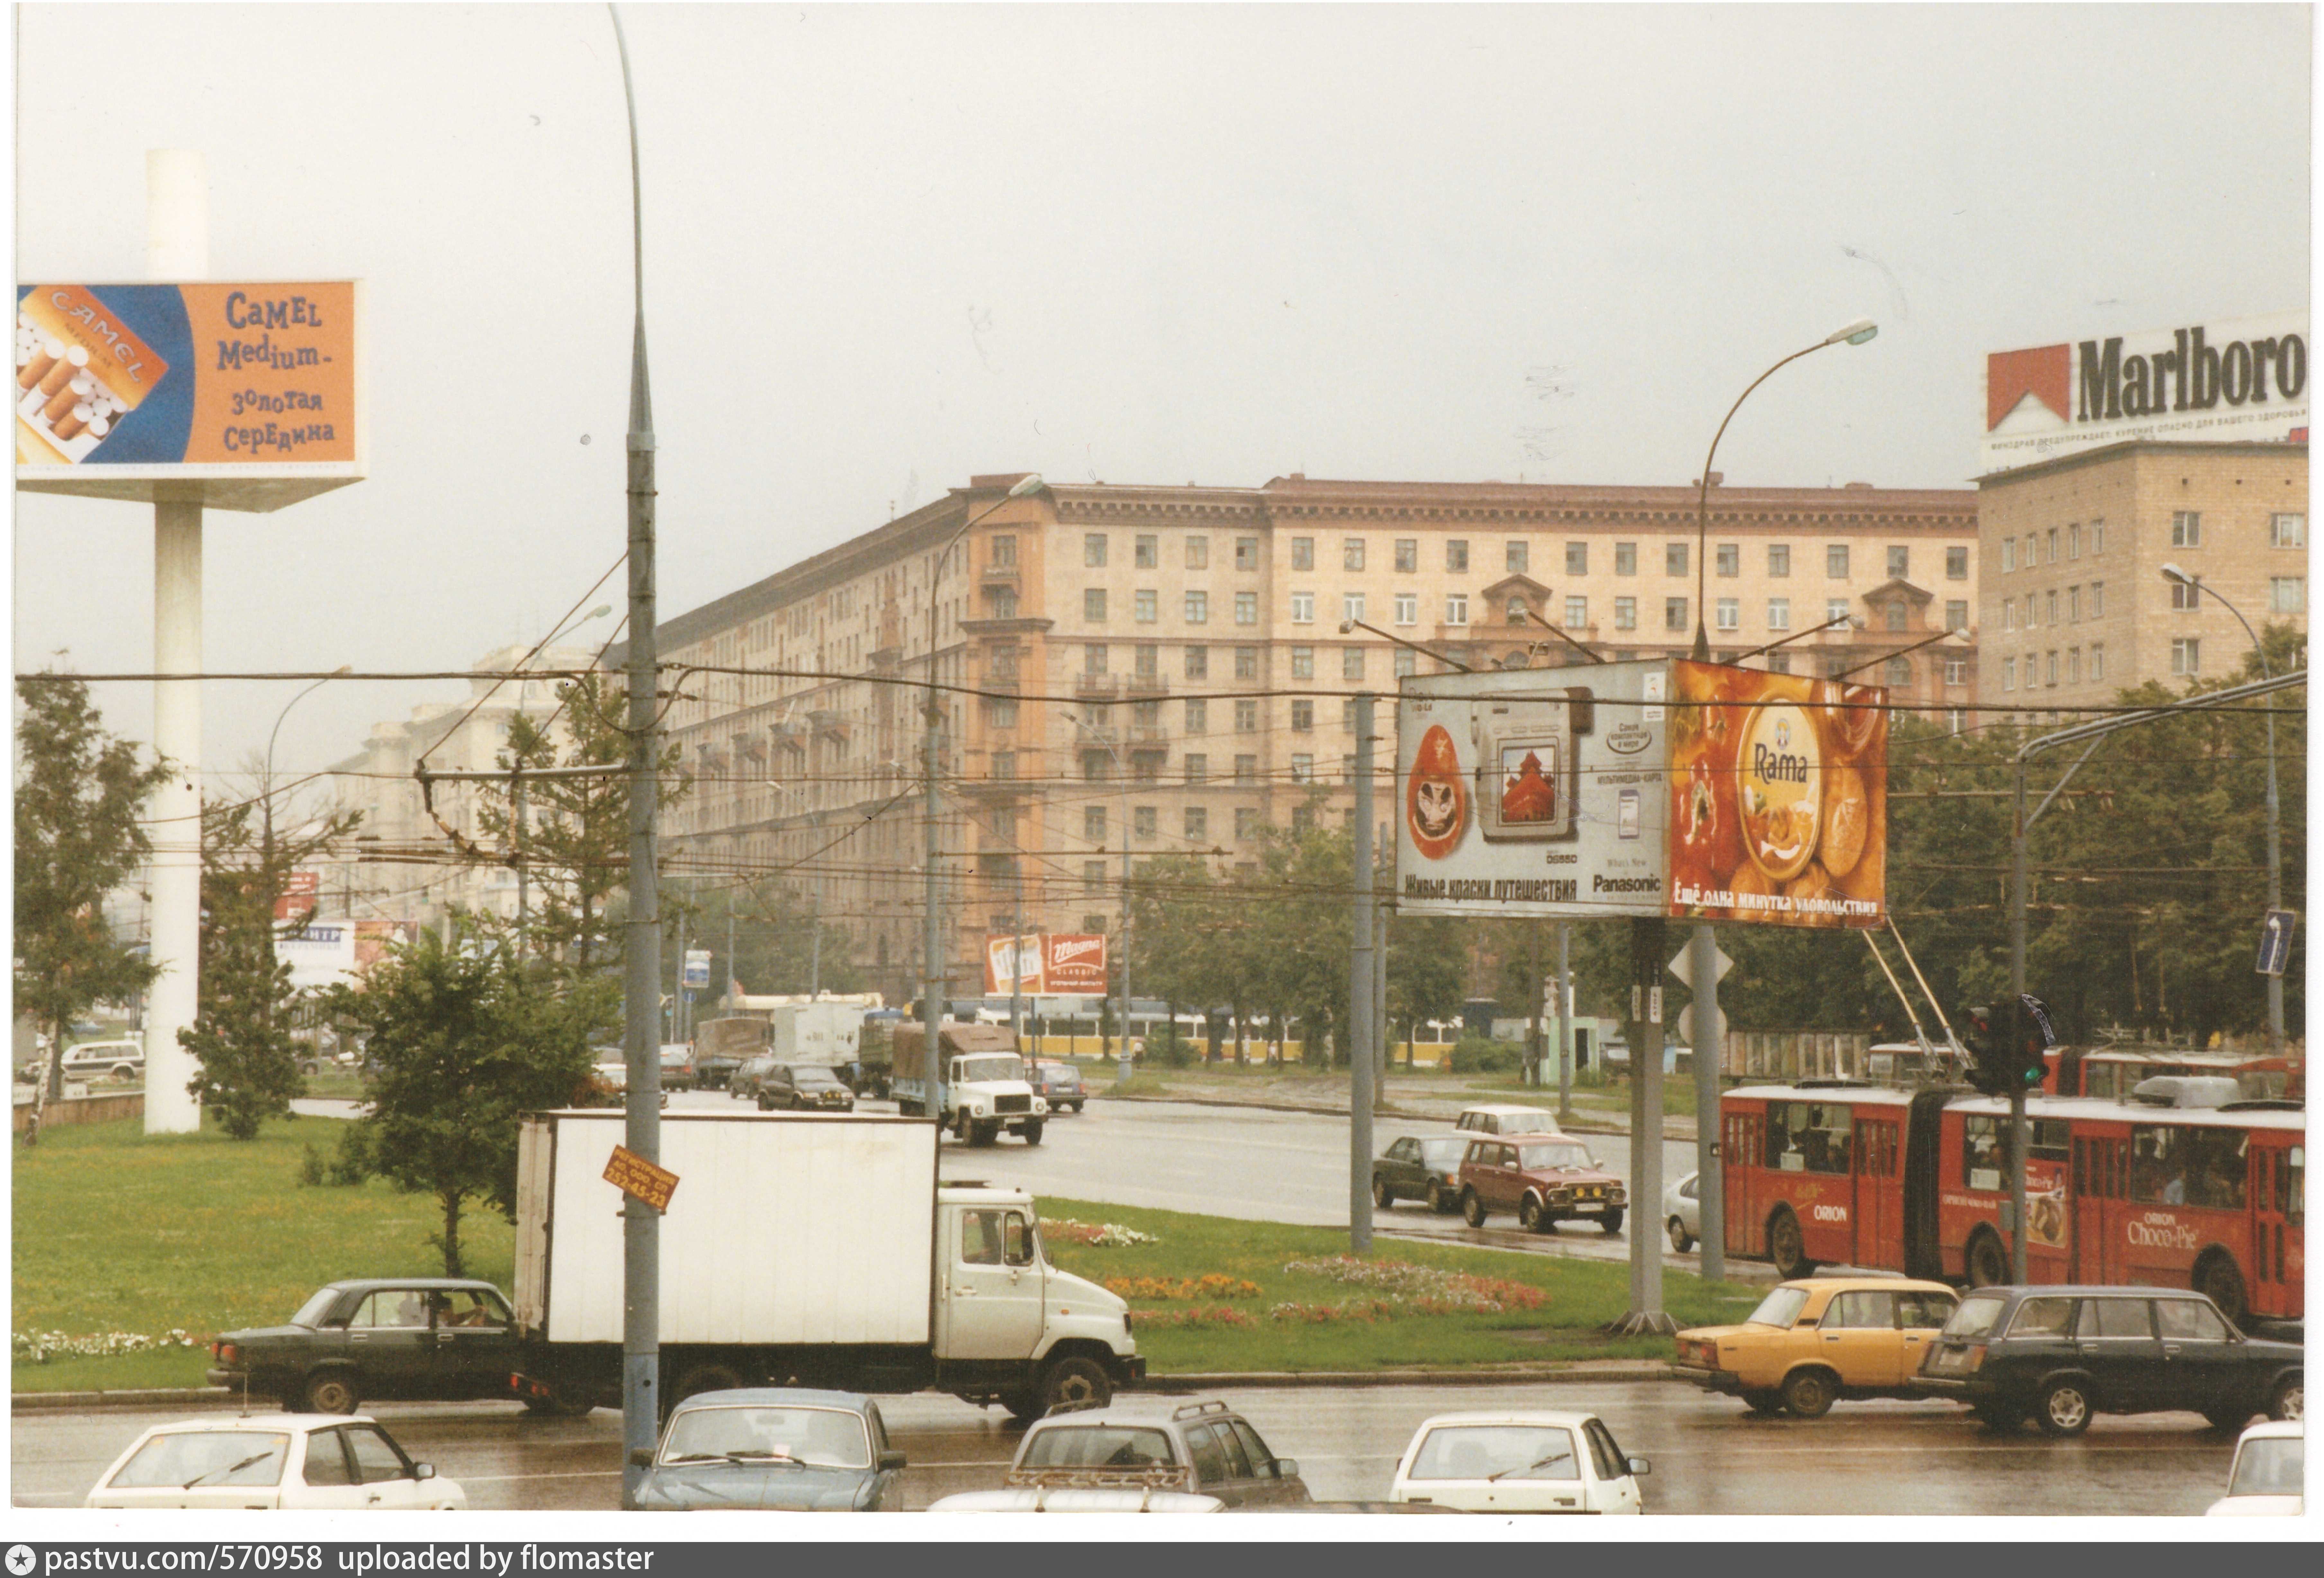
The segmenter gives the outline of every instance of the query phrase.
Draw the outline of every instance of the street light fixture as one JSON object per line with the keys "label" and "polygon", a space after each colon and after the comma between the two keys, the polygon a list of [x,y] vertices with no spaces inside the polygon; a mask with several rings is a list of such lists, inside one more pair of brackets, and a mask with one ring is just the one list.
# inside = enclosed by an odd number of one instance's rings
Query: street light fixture
{"label": "street light fixture", "polygon": [[1695,661],[1708,661],[1711,654],[1703,608],[1706,592],[1707,498],[1718,444],[1737,410],[1760,384],[1779,369],[1793,361],[1835,344],[1863,345],[1877,337],[1877,326],[1872,319],[1859,319],[1836,330],[1820,341],[1779,360],[1746,388],[1722,420],[1711,444],[1699,482],[1697,563],[1698,571],[1697,628],[1692,656]]}
{"label": "street light fixture", "polygon": [[[2268,909],[2272,911],[2282,909],[2282,861],[2275,725],[2272,708],[2266,719],[2268,747],[2266,792],[2268,860]],[[2231,602],[2174,563],[2166,561],[2159,568],[2166,581],[2193,588],[2198,594],[2209,594],[2236,617],[2252,641],[2265,679],[2273,679],[2264,647],[2250,623]],[[2282,1056],[2284,1033],[2283,984],[2280,974],[2266,976],[2271,1056]]]}

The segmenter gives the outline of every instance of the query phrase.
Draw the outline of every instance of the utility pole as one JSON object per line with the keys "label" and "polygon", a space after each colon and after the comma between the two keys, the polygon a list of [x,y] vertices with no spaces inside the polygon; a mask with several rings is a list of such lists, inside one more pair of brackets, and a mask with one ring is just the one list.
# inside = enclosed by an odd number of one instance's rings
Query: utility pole
{"label": "utility pole", "polygon": [[1012,850],[1011,863],[1015,877],[1013,928],[1010,951],[1011,965],[1011,1017],[1012,1038],[1019,1050],[1022,1052],[1025,1031],[1022,944],[1024,934],[1024,878],[1021,850]]}
{"label": "utility pole", "polygon": [[1352,927],[1350,1009],[1347,1026],[1349,1063],[1351,1075],[1350,1164],[1351,1251],[1360,1256],[1370,1252],[1372,1237],[1371,1157],[1375,1066],[1372,1031],[1374,954],[1372,841],[1363,835],[1371,828],[1374,697],[1367,692],[1354,697],[1355,757]]}
{"label": "utility pole", "polygon": [[810,996],[819,995],[820,986],[821,901],[822,878],[818,874],[814,877],[811,891],[810,979]]}
{"label": "utility pole", "polygon": [[[628,115],[632,169],[633,272],[636,291],[631,401],[627,436],[628,563],[630,643],[627,666],[627,725],[629,753],[629,935],[624,963],[626,1082],[624,1138],[628,1149],[658,1165],[660,1077],[658,1001],[661,943],[657,873],[657,765],[658,669],[655,506],[656,457],[642,302],[642,226],[640,165],[632,74],[617,11],[612,11]],[[644,1471],[635,1462],[650,1457],[659,1435],[659,1212],[629,1198],[622,1208],[624,1267],[622,1389],[623,1507],[633,1510]]]}
{"label": "utility pole", "polygon": [[1558,972],[1558,1066],[1559,1116],[1562,1123],[1572,1118],[1572,1092],[1574,1045],[1572,1015],[1573,998],[1570,957],[1571,923],[1561,921],[1556,924]]}
{"label": "utility pole", "polygon": [[[1719,954],[1712,927],[1703,923],[1693,927],[1691,936],[1692,1037],[1696,1103],[1699,1221],[1699,1276],[1707,1280],[1723,1280],[1723,1169],[1720,1147],[1720,1077],[1724,1028],[1717,1000]],[[1659,1195],[1652,1204],[1657,1217],[1661,1214]]]}
{"label": "utility pole", "polygon": [[1661,974],[1665,966],[1666,926],[1661,918],[1634,918],[1630,923],[1631,1178],[1629,1191],[1632,1221],[1629,1227],[1630,1310],[1609,1329],[1628,1334],[1672,1333],[1676,1326],[1664,1308],[1660,1232],[1654,1230],[1662,1195],[1662,1081],[1664,1049]]}
{"label": "utility pole", "polygon": [[1387,1007],[1389,924],[1391,912],[1390,891],[1380,888],[1378,873],[1392,872],[1392,856],[1386,824],[1379,824],[1375,846],[1375,891],[1373,898],[1375,915],[1373,965],[1373,1028],[1379,1045],[1380,1078],[1375,1087],[1376,1107],[1384,1105],[1386,1074],[1390,1063],[1390,1030]]}
{"label": "utility pole", "polygon": [[724,968],[727,984],[722,994],[727,1012],[732,1013],[735,1006],[733,1000],[737,977],[735,948],[735,923],[733,890],[730,888],[726,893],[727,933]]}

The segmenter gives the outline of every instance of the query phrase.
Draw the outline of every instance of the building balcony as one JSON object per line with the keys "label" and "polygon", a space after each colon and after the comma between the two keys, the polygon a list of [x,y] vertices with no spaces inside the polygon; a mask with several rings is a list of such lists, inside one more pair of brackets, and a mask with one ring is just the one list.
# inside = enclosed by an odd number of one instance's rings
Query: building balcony
{"label": "building balcony", "polygon": [[1021,580],[1021,568],[1017,563],[989,563],[980,571],[980,581],[985,585],[1016,585]]}
{"label": "building balcony", "polygon": [[1084,699],[1111,699],[1122,694],[1119,678],[1111,674],[1083,673],[1075,677],[1074,696]]}
{"label": "building balcony", "polygon": [[1170,686],[1168,677],[1157,674],[1132,674],[1126,681],[1126,693],[1132,697],[1163,697],[1169,695]]}
{"label": "building balcony", "polygon": [[1169,732],[1167,724],[1157,723],[1132,724],[1128,730],[1128,739],[1134,747],[1156,747],[1167,746]]}

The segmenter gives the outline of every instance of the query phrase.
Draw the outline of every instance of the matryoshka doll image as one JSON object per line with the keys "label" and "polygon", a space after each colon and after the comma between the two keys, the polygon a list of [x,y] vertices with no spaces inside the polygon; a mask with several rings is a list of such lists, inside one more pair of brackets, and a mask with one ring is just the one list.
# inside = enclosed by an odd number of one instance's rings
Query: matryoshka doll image
{"label": "matryoshka doll image", "polygon": [[1406,811],[1408,830],[1418,854],[1430,860],[1444,859],[1459,844],[1468,821],[1468,796],[1458,755],[1450,734],[1442,724],[1434,724],[1424,734],[1409,771]]}

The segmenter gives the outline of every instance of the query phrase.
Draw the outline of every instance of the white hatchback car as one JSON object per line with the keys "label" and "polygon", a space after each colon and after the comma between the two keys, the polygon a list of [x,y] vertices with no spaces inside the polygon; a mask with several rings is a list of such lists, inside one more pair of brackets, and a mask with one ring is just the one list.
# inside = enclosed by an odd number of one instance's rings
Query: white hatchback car
{"label": "white hatchback car", "polygon": [[1504,1513],[1638,1514],[1644,1509],[1637,1478],[1651,1472],[1647,1460],[1625,1456],[1604,1424],[1593,1415],[1563,1412],[1495,1411],[1445,1414],[1424,1421],[1397,1463],[1388,1495],[1392,1502],[1431,1504],[1471,1512]]}
{"label": "white hatchback car", "polygon": [[466,1509],[466,1492],[456,1481],[437,1476],[432,1464],[414,1463],[380,1426],[367,1416],[264,1414],[186,1421],[149,1428],[108,1468],[84,1502],[89,1508],[203,1508],[234,1509]]}
{"label": "white hatchback car", "polygon": [[2227,1497],[2209,1506],[2207,1517],[2301,1516],[2303,1509],[2304,1425],[2300,1420],[2259,1423],[2244,1431],[2238,1441],[2230,1473]]}
{"label": "white hatchback car", "polygon": [[1690,1172],[1666,1187],[1664,1206],[1665,1233],[1674,1251],[1683,1253],[1692,1249],[1700,1238],[1699,1173]]}

